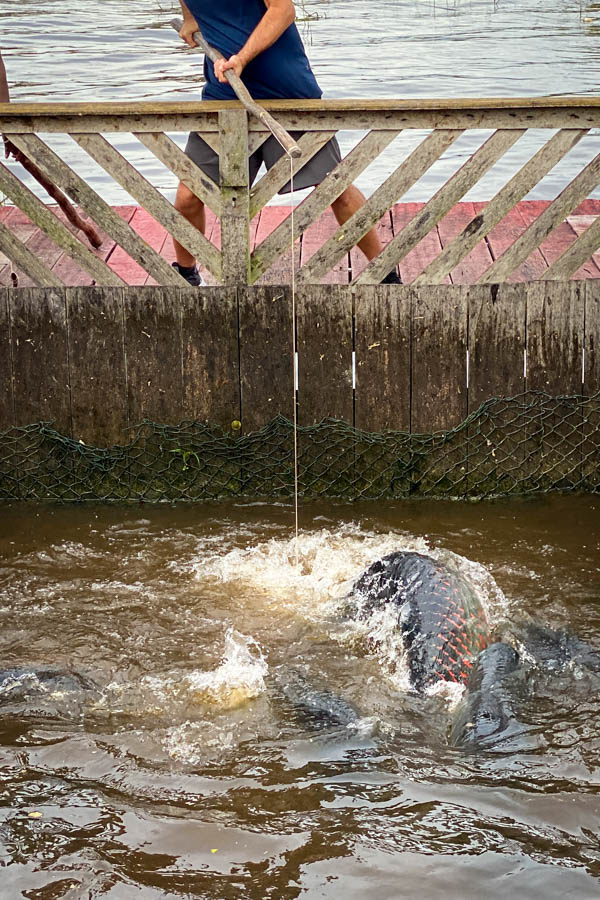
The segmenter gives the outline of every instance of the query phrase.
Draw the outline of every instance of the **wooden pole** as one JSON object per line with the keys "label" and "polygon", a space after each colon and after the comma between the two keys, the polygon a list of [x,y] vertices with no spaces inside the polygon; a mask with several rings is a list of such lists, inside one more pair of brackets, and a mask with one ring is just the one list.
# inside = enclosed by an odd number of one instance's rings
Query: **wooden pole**
{"label": "wooden pole", "polygon": [[[286,152],[294,158],[299,158],[302,154],[301,149],[291,136],[269,113],[256,103],[240,77],[233,70],[226,70],[224,74],[239,100],[247,110],[262,122],[271,132]],[[193,38],[197,45],[213,63],[225,57],[207,42],[199,29],[193,34]],[[179,33],[183,26],[183,21],[179,16],[171,20],[172,27]]]}
{"label": "wooden pole", "polygon": [[7,78],[5,69],[1,54],[0,52],[0,103],[9,103],[9,94]]}
{"label": "wooden pole", "polygon": [[84,220],[61,190],[54,185],[28,157],[14,146],[10,141],[4,138],[6,159],[12,155],[25,169],[46,191],[57,203],[71,224],[84,233],[93,247],[97,249],[102,245],[103,240],[96,228],[89,222]]}
{"label": "wooden pole", "polygon": [[[8,139],[4,136],[5,158],[13,156],[46,191],[57,203],[69,221],[78,229],[84,232],[90,243],[96,249],[101,246],[102,240],[96,228],[90,223],[83,220],[67,198],[38,168],[28,157],[14,146]],[[0,102],[6,102],[10,100],[5,68],[0,53]]]}

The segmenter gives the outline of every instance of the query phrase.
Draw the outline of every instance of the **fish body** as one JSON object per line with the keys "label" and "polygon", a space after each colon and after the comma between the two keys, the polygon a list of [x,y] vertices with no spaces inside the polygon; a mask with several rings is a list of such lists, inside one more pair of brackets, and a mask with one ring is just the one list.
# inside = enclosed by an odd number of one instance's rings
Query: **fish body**
{"label": "fish body", "polygon": [[514,695],[511,689],[515,674],[519,668],[520,660],[518,652],[507,643],[498,642],[490,645],[480,653],[476,660],[467,684],[467,691],[455,715],[450,737],[450,745],[466,748],[490,744],[509,732],[511,728],[518,727],[514,709]]}
{"label": "fish body", "polygon": [[535,662],[536,667],[549,674],[561,674],[575,668],[595,674],[600,676],[600,652],[574,635],[564,630],[556,630],[540,624],[536,623],[528,625],[525,631],[523,642],[528,654]]}
{"label": "fish body", "polygon": [[288,702],[292,704],[296,711],[313,724],[326,727],[351,725],[361,718],[359,711],[350,703],[331,691],[318,689],[300,672],[293,669],[285,670],[284,676],[280,681],[280,688],[281,692]]}
{"label": "fish body", "polygon": [[466,684],[478,654],[489,644],[489,627],[485,611],[474,588],[462,574],[444,566],[432,558],[423,554],[398,551],[373,563],[355,583],[352,594],[352,604],[358,618],[365,619],[385,608],[397,611],[398,625],[401,630],[412,687],[420,692],[440,681]]}
{"label": "fish body", "polygon": [[46,695],[79,693],[95,689],[91,681],[80,674],[63,670],[50,666],[36,666],[35,668],[29,667],[16,667],[0,670],[0,702],[4,699],[10,701],[22,700],[37,695]]}
{"label": "fish body", "polygon": [[51,719],[67,719],[78,717],[92,698],[98,694],[98,689],[89,678],[75,672],[59,669],[53,666],[40,665],[34,667],[28,666],[0,669],[0,717],[20,717]]}

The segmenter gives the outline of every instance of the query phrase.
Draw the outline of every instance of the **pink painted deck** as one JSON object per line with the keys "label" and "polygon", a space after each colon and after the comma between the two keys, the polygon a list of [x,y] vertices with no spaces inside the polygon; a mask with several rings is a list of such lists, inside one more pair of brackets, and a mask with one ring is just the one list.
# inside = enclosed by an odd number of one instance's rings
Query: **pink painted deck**
{"label": "pink painted deck", "polygon": [[[521,201],[471,252],[446,279],[447,283],[474,284],[492,263],[514,242],[549,204],[541,201]],[[91,278],[29,221],[21,211],[13,207],[0,207],[0,220],[67,285],[80,286],[91,284]],[[585,200],[522,265],[511,277],[510,281],[536,280],[600,214],[600,200]],[[483,207],[483,203],[458,203],[447,215],[404,259],[399,268],[405,284],[413,281]],[[149,245],[171,262],[174,257],[171,239],[164,229],[143,209],[131,205],[115,209]],[[128,285],[139,285],[153,283],[146,272],[107,236],[97,253]],[[295,256],[296,265],[305,263],[334,231],[336,226],[331,210],[327,211],[297,242]],[[396,205],[382,220],[378,229],[384,244],[400,231],[423,207],[423,203],[405,203]],[[259,245],[290,212],[290,207],[267,207],[252,221],[251,234],[253,248]],[[365,257],[355,248],[323,280],[332,283],[347,283],[364,269]],[[291,280],[291,254],[288,250],[262,279],[262,283],[285,283]],[[574,278],[600,278],[600,250],[578,270]],[[220,224],[209,211],[207,217],[207,237],[220,248]],[[11,285],[11,265],[0,253],[0,285]],[[19,286],[25,287],[33,284],[26,274],[17,270]]]}

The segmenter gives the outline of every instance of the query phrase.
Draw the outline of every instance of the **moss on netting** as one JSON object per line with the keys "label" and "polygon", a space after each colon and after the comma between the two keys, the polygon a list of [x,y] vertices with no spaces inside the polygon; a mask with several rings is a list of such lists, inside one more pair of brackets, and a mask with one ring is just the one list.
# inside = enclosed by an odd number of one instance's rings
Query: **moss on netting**
{"label": "moss on netting", "polygon": [[[489,399],[453,430],[428,435],[403,432],[368,433],[331,418],[313,426],[300,426],[297,432],[299,494],[305,499],[328,497],[349,500],[414,497],[418,496],[473,499],[564,491],[600,492],[600,395],[553,397],[536,391],[509,398]],[[278,416],[260,430],[246,435],[233,435],[195,421],[175,426],[144,422],[137,426],[130,444],[105,448],[92,448],[57,432],[49,422],[11,428],[0,434],[0,500],[111,501],[202,501],[233,497],[281,498],[294,495],[294,427],[288,419]]]}

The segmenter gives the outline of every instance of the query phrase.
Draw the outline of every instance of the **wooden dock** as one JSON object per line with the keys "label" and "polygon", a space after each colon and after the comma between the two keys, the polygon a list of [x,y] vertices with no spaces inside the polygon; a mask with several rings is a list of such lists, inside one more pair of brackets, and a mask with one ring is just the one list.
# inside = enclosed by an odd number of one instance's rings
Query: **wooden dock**
{"label": "wooden dock", "polygon": [[[443,281],[447,284],[475,284],[481,276],[551,204],[541,201],[521,201],[503,219]],[[92,277],[55,244],[15,206],[0,207],[0,219],[25,245],[39,259],[68,286],[87,286],[93,284]],[[586,199],[530,256],[507,280],[511,282],[537,281],[543,273],[600,215],[600,200]],[[404,283],[412,283],[483,208],[486,203],[457,203],[431,232],[401,261],[400,268]],[[146,243],[170,262],[174,259],[171,235],[145,210],[136,206],[121,206],[114,209]],[[97,254],[127,285],[136,286],[156,284],[147,272],[112,239],[104,235],[104,241]],[[331,212],[327,211],[301,235],[297,243],[295,263],[299,269],[338,228]],[[265,206],[251,222],[252,251],[290,215],[290,206]],[[384,245],[410,222],[424,207],[423,203],[395,204],[378,225]],[[361,253],[353,249],[324,279],[325,283],[347,284],[359,275],[365,264]],[[287,252],[260,281],[264,284],[290,283],[291,252]],[[19,287],[31,287],[35,284],[27,274],[11,266],[7,258],[0,253],[0,286],[14,285],[11,273],[16,272]],[[572,277],[576,279],[600,279],[600,252],[596,252]],[[221,244],[219,220],[207,209],[207,238],[220,250]],[[205,269],[203,273],[208,285],[216,282]],[[59,218],[73,231],[64,218],[58,210]]]}
{"label": "wooden dock", "polygon": [[[101,254],[94,251],[42,203],[17,165],[0,163],[0,192],[18,211],[4,211],[0,219],[0,250],[23,275],[18,284],[44,287],[145,285],[182,286],[182,277],[169,265],[172,236],[200,262],[208,284],[245,286],[291,281],[291,244],[296,242],[297,285],[337,283],[376,286],[398,263],[404,282],[417,285],[592,280],[600,274],[600,218],[595,194],[600,183],[600,153],[596,153],[597,130],[600,126],[600,97],[424,100],[275,101],[263,104],[287,131],[301,132],[298,159],[281,158],[258,182],[250,186],[246,157],[261,146],[269,133],[263,123],[234,102],[102,104],[0,104],[0,132],[106,236]],[[295,208],[293,223],[289,207],[271,205],[274,197],[290,179],[290,165],[296,173],[338,132],[353,132],[356,142],[340,162]],[[166,169],[164,185],[185,184],[207,208],[208,232],[203,236],[155,186],[157,165]],[[364,204],[346,221],[338,226],[329,210],[371,165],[383,163],[380,180]],[[219,184],[199,170],[182,151],[183,138],[191,131],[199,132],[220,157]],[[74,167],[73,143],[109,176],[97,190]],[[367,265],[355,248],[373,226],[380,230],[383,248]],[[545,203],[526,200],[560,166],[555,195]],[[113,209],[102,196],[117,184],[131,199],[132,206]],[[401,202],[425,178],[434,192],[424,204]],[[132,162],[116,136],[128,132],[146,150]],[[495,194],[485,203],[466,202],[468,197],[489,197],[490,190],[479,183],[495,171]],[[527,148],[515,173],[510,156],[516,145]],[[14,283],[7,263],[0,270],[2,284]],[[467,136],[470,150],[464,157],[459,144]],[[52,136],[62,136],[59,154]]]}

